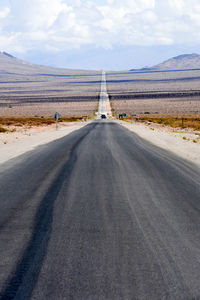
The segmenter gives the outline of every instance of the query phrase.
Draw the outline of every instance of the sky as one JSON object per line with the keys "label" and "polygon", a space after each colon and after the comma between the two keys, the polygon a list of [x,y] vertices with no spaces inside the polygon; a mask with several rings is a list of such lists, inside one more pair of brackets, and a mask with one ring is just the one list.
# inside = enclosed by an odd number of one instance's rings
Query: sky
{"label": "sky", "polygon": [[0,0],[0,50],[5,51],[21,59],[34,63],[66,68],[87,69],[123,70],[148,66],[152,66],[174,56],[189,53],[200,53],[200,0],[95,0],[91,1],[85,0]]}

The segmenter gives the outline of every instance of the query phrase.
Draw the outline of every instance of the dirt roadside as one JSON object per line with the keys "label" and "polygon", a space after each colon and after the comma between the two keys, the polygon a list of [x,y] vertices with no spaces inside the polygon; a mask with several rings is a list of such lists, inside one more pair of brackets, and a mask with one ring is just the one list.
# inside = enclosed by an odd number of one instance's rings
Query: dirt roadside
{"label": "dirt roadside", "polygon": [[62,123],[56,131],[55,124],[44,126],[34,126],[31,128],[27,128],[24,126],[17,128],[15,132],[10,132],[0,133],[0,164],[20,155],[35,148],[40,145],[48,143],[52,141],[63,137],[69,134],[74,131],[79,129],[86,125],[91,121],[86,122],[72,122]]}
{"label": "dirt roadside", "polygon": [[118,123],[128,129],[134,132],[144,139],[145,139],[159,147],[172,152],[177,155],[194,163],[200,166],[200,132],[192,132],[191,130],[183,129],[185,130],[176,129],[151,123],[151,124],[121,121],[115,121]]}

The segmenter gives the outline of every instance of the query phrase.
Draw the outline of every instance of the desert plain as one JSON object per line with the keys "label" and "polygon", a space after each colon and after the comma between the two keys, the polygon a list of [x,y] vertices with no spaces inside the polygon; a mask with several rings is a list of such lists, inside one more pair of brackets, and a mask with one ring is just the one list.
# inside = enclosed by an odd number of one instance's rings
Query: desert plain
{"label": "desert plain", "polygon": [[[4,128],[0,134],[1,152],[1,162],[9,159],[28,151],[41,144],[63,136],[88,124],[87,119],[95,119],[98,108],[102,71],[94,71],[62,69],[30,64],[17,59],[9,55],[0,53],[0,128]],[[181,70],[137,70],[116,72],[106,71],[107,88],[114,118],[118,119],[119,114],[125,113],[127,118],[118,123],[135,132],[145,139],[196,163],[200,163],[199,147],[200,143],[200,69],[185,69]],[[53,117],[56,111],[60,113],[63,122],[59,124],[58,132],[56,131]],[[135,116],[139,114],[140,120],[136,122]]]}
{"label": "desert plain", "polygon": [[147,113],[154,114],[170,114],[174,115],[181,114],[200,114],[200,70],[176,70],[172,71],[149,71],[112,73],[107,73],[107,81],[108,91],[113,108],[116,114],[124,112],[130,114],[143,114]]}
{"label": "desert plain", "polygon": [[[33,65],[17,59],[7,54],[0,53],[0,116],[20,116],[51,117],[57,111],[64,116],[94,116],[95,112],[98,108],[98,104],[101,81],[101,71],[75,70],[47,67],[48,66]],[[200,69],[184,69],[182,70],[139,70],[115,72],[111,71],[106,71],[107,88],[112,106],[113,112],[116,116],[121,113],[132,114],[168,114],[172,115],[187,114],[197,116],[200,114]]]}

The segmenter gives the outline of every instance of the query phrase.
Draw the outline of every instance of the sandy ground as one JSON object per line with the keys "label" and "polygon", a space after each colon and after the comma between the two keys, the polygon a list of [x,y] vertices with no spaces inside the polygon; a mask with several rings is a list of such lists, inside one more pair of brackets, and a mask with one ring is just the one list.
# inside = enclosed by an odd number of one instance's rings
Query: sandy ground
{"label": "sandy ground", "polygon": [[33,127],[29,129],[24,127],[15,128],[17,132],[0,133],[0,164],[8,160],[18,156],[22,154],[35,148],[40,145],[45,144],[69,134],[74,131],[79,129],[86,125],[91,121],[86,122],[80,122],[62,123],[62,125],[59,124],[58,130],[55,129],[55,124],[46,126]]}
{"label": "sandy ground", "polygon": [[200,132],[194,132],[185,129],[185,130],[174,129],[169,127],[164,127],[157,124],[149,124],[139,123],[133,122],[117,121],[118,123],[137,134],[141,137],[158,146],[164,149],[172,152],[177,155],[194,163],[200,167]]}
{"label": "sandy ground", "polygon": [[[59,103],[58,102],[52,103],[38,103],[26,104],[22,105],[22,104],[15,106],[14,104],[11,109],[9,106],[5,106],[1,107],[0,112],[0,116],[5,116],[5,117],[9,116],[11,117],[20,116],[24,117],[29,116],[29,117],[34,116],[32,117],[37,116],[42,117],[40,116],[50,117],[54,116],[55,112],[59,112],[63,116],[93,116],[94,112],[95,111],[98,104],[97,100],[92,100],[94,101],[87,101],[77,102],[79,101]],[[0,106],[2,101],[0,98]]]}
{"label": "sandy ground", "polygon": [[[163,127],[157,124],[147,124],[141,123],[120,121],[116,120],[116,122],[139,135],[141,137],[158,146],[171,152],[200,166],[200,133],[184,130],[177,130],[167,127]],[[29,129],[20,127],[16,132],[8,133],[0,133],[0,164],[10,159],[18,156],[28,151],[32,150],[38,146],[60,138],[72,132],[81,128],[92,121],[86,122],[62,123],[56,132],[55,128],[55,124],[48,126],[33,127]]]}

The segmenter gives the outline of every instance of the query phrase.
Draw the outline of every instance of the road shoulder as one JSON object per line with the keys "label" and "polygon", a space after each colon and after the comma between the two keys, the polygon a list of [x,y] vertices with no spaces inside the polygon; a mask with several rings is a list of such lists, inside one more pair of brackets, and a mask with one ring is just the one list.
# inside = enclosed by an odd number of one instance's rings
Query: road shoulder
{"label": "road shoulder", "polygon": [[61,126],[56,130],[54,125],[36,127],[32,127],[31,129],[22,128],[16,132],[0,133],[0,164],[1,164],[9,160],[27,152],[33,150],[38,146],[42,145],[63,137],[83,127],[92,121],[87,122],[75,122],[67,123]]}
{"label": "road shoulder", "polygon": [[169,130],[165,128],[161,127],[157,127],[157,128],[147,125],[143,123],[135,123],[137,122],[132,123],[123,121],[116,120],[117,123],[131,131],[135,133],[142,138],[163,149],[170,151],[175,154],[182,158],[192,162],[199,166],[200,166],[200,142],[193,142],[194,134],[190,134],[188,133]]}

